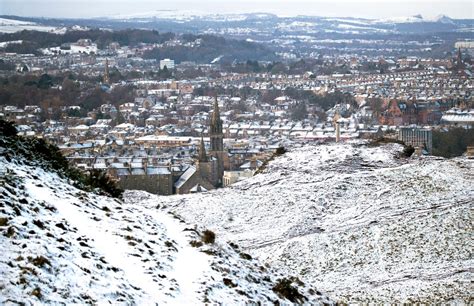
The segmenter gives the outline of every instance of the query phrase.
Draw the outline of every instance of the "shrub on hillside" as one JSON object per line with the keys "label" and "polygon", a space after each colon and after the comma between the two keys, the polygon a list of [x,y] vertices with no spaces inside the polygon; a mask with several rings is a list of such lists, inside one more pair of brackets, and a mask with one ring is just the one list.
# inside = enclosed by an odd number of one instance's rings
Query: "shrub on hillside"
{"label": "shrub on hillside", "polygon": [[275,151],[275,155],[282,155],[286,153],[288,151],[283,147],[278,147]]}
{"label": "shrub on hillside", "polygon": [[16,127],[10,122],[2,120],[0,120],[0,135],[2,135],[8,137],[12,137],[16,136],[17,132]]}
{"label": "shrub on hillside", "polygon": [[202,234],[202,241],[207,244],[213,244],[215,241],[215,237],[216,237],[215,233],[209,230],[205,230]]}
{"label": "shrub on hillside", "polygon": [[104,171],[94,169],[90,171],[88,175],[85,175],[84,185],[89,186],[94,188],[98,188],[101,190],[114,197],[120,198],[123,192],[123,190],[117,186],[116,182],[111,179]]}
{"label": "shrub on hillside", "polygon": [[474,146],[474,133],[472,129],[456,128],[452,128],[448,131],[433,131],[433,147],[432,154],[438,156],[449,158],[453,157],[460,156],[465,153],[468,146]]}
{"label": "shrub on hillside", "polygon": [[43,169],[55,172],[62,177],[70,179],[75,187],[88,191],[96,190],[110,196],[120,198],[123,192],[112,179],[107,176],[105,172],[94,170],[89,173],[85,173],[74,167],[70,166],[67,160],[62,154],[58,147],[45,141],[44,139],[34,138],[26,138],[18,136],[14,125],[10,122],[0,120],[0,145],[3,149],[0,154],[8,160],[16,159],[19,162],[29,165],[42,167]]}
{"label": "shrub on hillside", "polygon": [[276,284],[275,285],[272,289],[275,293],[277,293],[280,297],[285,298],[292,302],[292,303],[296,303],[301,304],[305,302],[306,298],[306,297],[301,294],[298,290],[294,284],[293,286],[294,280],[297,285],[300,281],[297,279],[281,278],[283,279],[278,279]]}
{"label": "shrub on hillside", "polygon": [[407,146],[405,146],[403,150],[401,155],[402,157],[406,157],[407,158],[412,156],[415,151],[415,148],[413,146],[409,145]]}

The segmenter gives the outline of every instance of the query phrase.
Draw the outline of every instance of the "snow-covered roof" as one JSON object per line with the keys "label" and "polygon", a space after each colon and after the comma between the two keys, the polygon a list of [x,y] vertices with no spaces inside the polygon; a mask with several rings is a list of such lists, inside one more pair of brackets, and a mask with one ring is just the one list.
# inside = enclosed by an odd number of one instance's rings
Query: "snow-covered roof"
{"label": "snow-covered roof", "polygon": [[189,166],[189,167],[181,176],[176,182],[174,185],[177,188],[179,188],[183,186],[192,176],[196,171],[197,170],[195,166]]}
{"label": "snow-covered roof", "polygon": [[170,170],[166,167],[148,167],[147,170],[147,174],[152,175],[162,175],[171,174]]}

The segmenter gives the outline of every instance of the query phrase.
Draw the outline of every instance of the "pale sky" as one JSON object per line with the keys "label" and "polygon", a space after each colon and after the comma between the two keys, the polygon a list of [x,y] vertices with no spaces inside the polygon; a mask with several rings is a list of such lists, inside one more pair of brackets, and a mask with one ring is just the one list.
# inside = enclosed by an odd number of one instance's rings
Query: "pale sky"
{"label": "pale sky", "polygon": [[474,18],[473,12],[474,0],[364,0],[360,1],[352,0],[193,0],[76,0],[0,0],[0,14],[27,16],[60,17],[79,18],[147,13],[158,10],[189,10],[207,13],[226,13],[265,12],[274,13],[281,16],[307,15],[322,16],[381,18],[407,16],[421,14],[425,17],[432,17],[443,14],[453,18]]}

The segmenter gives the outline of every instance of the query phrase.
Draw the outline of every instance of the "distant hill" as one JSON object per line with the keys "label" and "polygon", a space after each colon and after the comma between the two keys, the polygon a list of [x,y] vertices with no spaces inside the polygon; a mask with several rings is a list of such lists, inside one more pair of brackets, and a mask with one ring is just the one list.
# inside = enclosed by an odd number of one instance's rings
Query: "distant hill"
{"label": "distant hill", "polygon": [[[0,34],[0,42],[17,41],[23,41],[19,44],[10,44],[7,48],[7,52],[28,53],[37,53],[39,48],[57,47],[65,43],[72,43],[84,38],[90,39],[97,44],[99,49],[105,48],[109,42],[117,42],[122,46],[136,46],[141,43],[147,43],[162,44],[171,39],[176,39],[184,44],[176,44],[159,47],[151,51],[146,53],[145,57],[158,59],[169,58],[173,58],[178,64],[182,61],[194,61],[198,63],[209,63],[215,58],[220,56],[230,61],[237,60],[241,61],[250,60],[273,60],[277,58],[275,54],[266,47],[260,44],[243,40],[230,39],[212,35],[195,35],[187,34],[182,36],[174,33],[167,32],[163,33],[153,30],[129,29],[112,31],[96,29],[91,29],[81,30],[71,29],[62,33],[56,33],[27,30],[11,33]],[[192,46],[185,46],[184,43],[192,42],[199,39],[199,43]]]}
{"label": "distant hill", "polygon": [[[273,14],[265,13],[229,14],[204,14],[191,11],[164,11],[147,12],[142,14],[109,16],[101,18],[77,19],[38,18],[0,15],[0,17],[12,21],[20,21],[25,23],[49,27],[60,28],[76,26],[84,26],[96,28],[125,29],[130,28],[151,29],[165,32],[203,34],[208,29],[221,29],[225,28],[242,29],[251,29],[271,33],[276,29],[286,31],[285,29],[299,22],[311,22],[319,32],[331,31],[339,33],[354,33],[354,29],[344,25],[357,25],[363,27],[357,33],[369,33],[378,32],[382,29],[389,30],[388,33],[429,33],[449,31],[456,31],[460,29],[472,27],[473,19],[454,19],[442,14],[432,18],[425,18],[420,15],[382,19],[371,19],[348,17],[301,16],[287,17],[280,17]],[[2,25],[0,21],[0,32],[2,32]]]}
{"label": "distant hill", "polygon": [[[61,33],[77,30],[104,29],[123,31],[130,29],[152,30],[167,33],[201,35],[210,35],[224,38],[228,47],[219,45],[213,45],[212,40],[206,40],[207,45],[201,45],[194,53],[186,48],[162,48],[146,56],[152,58],[163,56],[174,58],[168,54],[179,54],[178,60],[192,60],[202,63],[208,63],[221,55],[223,60],[262,60],[271,61],[277,59],[276,54],[282,59],[286,58],[311,57],[315,53],[331,54],[360,52],[361,48],[365,50],[367,55],[380,56],[423,56],[439,58],[445,57],[457,40],[472,40],[473,30],[473,19],[454,19],[444,15],[428,18],[419,15],[384,19],[371,19],[351,17],[328,17],[306,16],[281,17],[271,14],[263,13],[241,14],[205,14],[193,12],[164,10],[147,12],[142,14],[110,16],[102,18],[88,19],[65,19],[0,16],[5,19],[28,23],[27,30],[32,24],[39,29],[50,29],[45,32]],[[336,47],[331,44],[340,42],[349,45],[349,48]],[[20,31],[23,26],[15,25],[13,29]],[[7,32],[12,32],[12,27],[6,26]],[[418,43],[414,48],[406,43]],[[208,52],[213,56],[205,56]],[[245,44],[251,41],[253,45]]]}

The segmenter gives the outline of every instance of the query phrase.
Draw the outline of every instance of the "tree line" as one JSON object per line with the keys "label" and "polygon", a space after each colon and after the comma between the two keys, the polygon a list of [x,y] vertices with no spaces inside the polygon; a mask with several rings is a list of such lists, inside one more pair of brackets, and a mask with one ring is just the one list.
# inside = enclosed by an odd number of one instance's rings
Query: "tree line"
{"label": "tree line", "polygon": [[97,29],[92,29],[85,31],[68,31],[63,34],[25,30],[19,32],[2,34],[0,36],[0,42],[20,40],[24,42],[17,44],[10,44],[5,47],[5,52],[26,53],[31,53],[36,54],[39,48],[57,47],[63,44],[76,42],[80,39],[89,39],[97,44],[99,49],[103,49],[113,42],[117,42],[122,46],[135,46],[141,43],[162,43],[175,37],[175,33],[160,33],[154,30],[149,30],[131,29],[115,31],[108,31]]}

